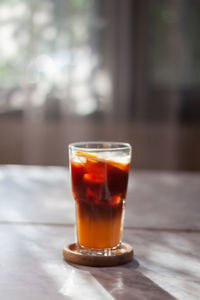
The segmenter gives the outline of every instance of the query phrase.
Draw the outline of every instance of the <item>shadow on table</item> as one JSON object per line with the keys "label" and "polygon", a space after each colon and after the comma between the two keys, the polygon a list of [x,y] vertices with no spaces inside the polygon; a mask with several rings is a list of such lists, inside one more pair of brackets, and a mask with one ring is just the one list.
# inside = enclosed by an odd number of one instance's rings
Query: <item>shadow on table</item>
{"label": "shadow on table", "polygon": [[136,269],[139,267],[139,263],[135,258],[132,262],[127,264],[113,267],[96,267],[74,266],[80,270],[89,272],[100,284],[110,295],[116,299],[131,299],[138,300],[144,299],[165,300],[176,299],[165,291],[139,271]]}

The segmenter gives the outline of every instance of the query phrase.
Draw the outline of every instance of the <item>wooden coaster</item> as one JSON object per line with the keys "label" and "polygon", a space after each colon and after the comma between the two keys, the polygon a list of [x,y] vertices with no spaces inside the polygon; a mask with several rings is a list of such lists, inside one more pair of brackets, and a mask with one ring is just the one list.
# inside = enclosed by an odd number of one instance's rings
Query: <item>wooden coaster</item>
{"label": "wooden coaster", "polygon": [[111,256],[98,255],[94,255],[94,254],[90,255],[83,253],[80,252],[80,249],[77,248],[76,243],[72,243],[70,244],[65,246],[63,250],[63,253],[64,259],[68,262],[81,265],[90,266],[114,266],[127,263],[133,260],[133,256],[134,254],[133,249],[130,245],[126,243],[122,243],[120,249],[115,250]]}

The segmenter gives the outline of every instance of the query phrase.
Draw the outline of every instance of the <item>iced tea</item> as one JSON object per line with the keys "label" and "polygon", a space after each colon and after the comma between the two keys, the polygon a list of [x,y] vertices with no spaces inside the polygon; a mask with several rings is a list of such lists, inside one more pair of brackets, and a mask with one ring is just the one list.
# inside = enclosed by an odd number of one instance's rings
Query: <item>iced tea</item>
{"label": "iced tea", "polygon": [[121,159],[118,152],[118,157],[110,158],[109,153],[95,153],[87,152],[86,148],[85,151],[76,150],[71,155],[71,170],[72,190],[76,208],[76,223],[77,237],[79,246],[91,249],[95,249],[116,248],[120,243],[122,230],[123,214],[126,195],[130,162],[130,156],[125,157],[125,159]]}

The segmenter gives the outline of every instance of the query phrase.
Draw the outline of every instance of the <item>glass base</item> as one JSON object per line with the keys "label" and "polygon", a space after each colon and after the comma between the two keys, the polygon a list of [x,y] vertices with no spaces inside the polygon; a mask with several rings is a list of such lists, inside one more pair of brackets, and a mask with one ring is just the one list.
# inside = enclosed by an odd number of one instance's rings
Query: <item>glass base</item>
{"label": "glass base", "polygon": [[116,246],[112,248],[105,248],[101,249],[91,248],[86,248],[82,246],[80,246],[77,242],[76,247],[79,252],[79,253],[87,255],[102,256],[111,256],[116,255],[118,254],[120,249],[121,249],[121,243],[120,243]]}
{"label": "glass base", "polygon": [[114,249],[107,248],[109,249],[89,249],[88,253],[88,249],[81,247],[77,247],[77,243],[71,243],[67,245],[66,245],[63,250],[63,255],[65,260],[70,263],[88,266],[94,266],[98,267],[107,266],[114,266],[127,263],[133,260],[133,256],[134,254],[132,246],[126,243],[122,243],[121,246],[118,245],[119,248],[115,247]]}

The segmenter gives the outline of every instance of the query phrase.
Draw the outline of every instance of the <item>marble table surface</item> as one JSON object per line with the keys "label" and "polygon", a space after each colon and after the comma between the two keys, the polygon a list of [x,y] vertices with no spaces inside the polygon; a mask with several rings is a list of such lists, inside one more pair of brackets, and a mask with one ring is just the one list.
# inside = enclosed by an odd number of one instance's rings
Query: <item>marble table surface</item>
{"label": "marble table surface", "polygon": [[104,268],[86,267],[66,263],[62,257],[62,249],[65,244],[74,241],[74,202],[71,195],[71,190],[67,168],[30,166],[0,166],[0,287],[0,298],[5,300],[32,299],[42,300],[51,299],[143,299],[161,300],[170,299],[200,299],[200,173],[190,173],[135,171],[130,176],[127,198],[123,240],[134,246],[135,256],[133,262],[121,266]]}

